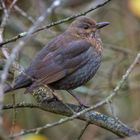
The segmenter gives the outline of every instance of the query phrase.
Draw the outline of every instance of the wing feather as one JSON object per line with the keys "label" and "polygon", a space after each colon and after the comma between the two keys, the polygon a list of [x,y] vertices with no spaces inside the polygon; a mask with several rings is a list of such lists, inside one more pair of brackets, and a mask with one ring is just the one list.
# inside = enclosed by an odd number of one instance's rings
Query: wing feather
{"label": "wing feather", "polygon": [[[43,53],[44,54],[44,58],[40,57],[41,59],[37,56],[38,59],[33,61],[30,68],[29,67],[28,71],[32,71],[32,74],[34,78],[38,80],[38,82],[44,83],[45,84],[49,84],[53,82],[57,81],[72,73],[76,70],[82,65],[86,62],[86,60],[85,55],[82,54],[87,52],[87,51],[91,46],[92,45],[88,42],[84,40],[79,40],[77,41],[73,41],[63,46],[57,47],[56,48],[58,49],[51,51],[50,51],[46,48]],[[42,55],[40,54],[39,54],[40,56]],[[46,55],[45,53],[46,50]],[[31,69],[33,70],[30,70]]]}

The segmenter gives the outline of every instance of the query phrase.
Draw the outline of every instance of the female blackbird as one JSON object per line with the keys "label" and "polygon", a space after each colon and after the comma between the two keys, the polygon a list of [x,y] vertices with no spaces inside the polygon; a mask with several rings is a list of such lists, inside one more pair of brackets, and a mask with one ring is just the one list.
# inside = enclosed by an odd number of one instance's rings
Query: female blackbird
{"label": "female blackbird", "polygon": [[50,88],[60,90],[68,90],[73,89],[80,86],[85,83],[92,78],[95,74],[100,65],[101,61],[102,49],[102,43],[98,33],[98,30],[103,27],[109,24],[108,22],[104,22],[96,23],[93,19],[85,17],[82,17],[77,19],[71,23],[71,24],[65,32],[56,37],[45,46],[37,55],[33,60],[29,67],[25,70],[25,72],[18,76],[15,80],[13,87],[7,86],[4,88],[5,92],[21,88],[25,88],[26,87],[28,92],[30,92],[41,85],[48,85]]}

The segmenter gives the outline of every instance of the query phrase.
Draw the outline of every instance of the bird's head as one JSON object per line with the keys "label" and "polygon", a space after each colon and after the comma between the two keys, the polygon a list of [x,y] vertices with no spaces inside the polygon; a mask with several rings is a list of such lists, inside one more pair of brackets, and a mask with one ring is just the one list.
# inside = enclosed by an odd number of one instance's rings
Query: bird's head
{"label": "bird's head", "polygon": [[97,31],[102,28],[109,24],[109,22],[100,22],[98,23],[94,20],[90,18],[84,17],[80,17],[82,18],[79,18],[72,22],[70,26],[69,26],[67,30],[73,33],[73,34],[85,36],[89,36],[89,35],[93,37],[95,36]]}

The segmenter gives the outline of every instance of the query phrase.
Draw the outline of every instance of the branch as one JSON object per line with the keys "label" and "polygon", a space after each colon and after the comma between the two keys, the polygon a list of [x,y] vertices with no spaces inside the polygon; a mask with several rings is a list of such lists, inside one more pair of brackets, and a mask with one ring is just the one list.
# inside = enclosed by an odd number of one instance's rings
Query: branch
{"label": "branch", "polygon": [[[67,22],[78,17],[83,16],[97,9],[102,7],[106,4],[110,2],[112,0],[107,0],[103,2],[104,3],[99,4],[96,6],[85,11],[81,13],[76,14],[61,20],[59,20],[48,25],[42,26],[44,27],[39,28],[32,33],[33,34],[43,30],[46,29],[50,28],[56,25],[58,25],[62,23]],[[9,39],[6,41],[0,43],[0,48],[4,46],[3,45],[13,42],[21,38],[22,38],[27,35],[27,32],[23,32],[19,34],[18,35],[13,37],[14,38]]]}
{"label": "branch", "polygon": [[[67,106],[60,102],[56,101],[57,102],[52,102],[48,104],[47,103],[43,103],[39,105],[37,105],[21,103],[14,105],[10,105],[4,106],[3,110],[4,109],[19,108],[23,108],[27,107],[32,108],[38,108],[42,110],[51,112],[57,114],[66,116],[70,116],[61,119],[58,121],[54,122],[50,124],[47,124],[41,127],[36,128],[34,129],[24,130],[19,133],[13,135],[12,137],[16,137],[22,135],[28,134],[29,133],[33,133],[41,130],[44,129],[50,128],[72,120],[76,118],[90,123],[90,124],[94,124],[107,130],[108,130],[121,137],[123,137],[137,135],[139,134],[139,132],[134,130],[123,123],[117,119],[111,117],[100,113],[95,111],[86,112],[90,109],[88,108],[87,108],[79,112],[78,111],[80,107],[81,106],[71,104],[67,104]],[[72,111],[66,107],[69,106],[76,114],[73,115]],[[93,107],[96,108],[96,106]]]}

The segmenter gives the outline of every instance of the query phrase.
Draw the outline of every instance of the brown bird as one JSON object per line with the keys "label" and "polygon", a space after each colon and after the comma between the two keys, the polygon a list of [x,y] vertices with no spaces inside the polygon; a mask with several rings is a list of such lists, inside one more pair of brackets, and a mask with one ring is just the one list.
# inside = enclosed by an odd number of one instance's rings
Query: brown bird
{"label": "brown bird", "polygon": [[5,88],[5,93],[9,91],[16,90],[14,89],[27,88],[27,92],[31,92],[36,88],[43,84],[48,86],[53,89],[60,90],[69,90],[74,89],[82,85],[92,78],[95,74],[100,66],[102,53],[102,43],[98,33],[99,29],[109,24],[109,22],[102,22],[96,23],[96,21],[90,18],[84,17],[77,19],[71,23],[71,24],[65,32],[61,34],[56,37],[45,46],[37,55],[33,60],[30,65],[25,71],[26,74],[23,73],[18,76],[15,80],[14,85],[13,87],[7,86]]}

